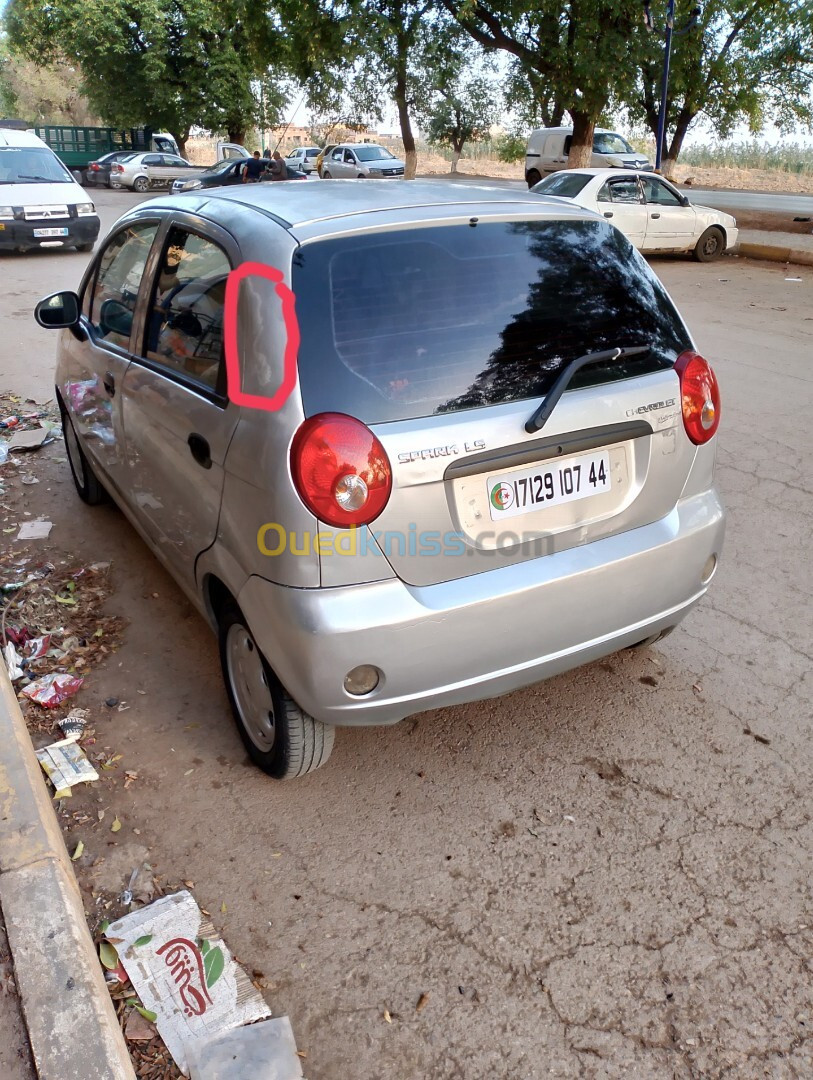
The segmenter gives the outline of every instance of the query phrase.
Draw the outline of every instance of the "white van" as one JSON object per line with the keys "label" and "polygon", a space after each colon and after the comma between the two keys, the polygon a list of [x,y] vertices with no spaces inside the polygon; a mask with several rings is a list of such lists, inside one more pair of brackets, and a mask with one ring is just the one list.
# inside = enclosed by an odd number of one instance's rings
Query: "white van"
{"label": "white van", "polygon": [[100,220],[93,203],[65,166],[42,140],[27,131],[0,128],[0,250],[26,251],[33,248],[74,247],[82,251],[91,251],[100,230]]}
{"label": "white van", "polygon": [[[566,168],[572,140],[573,127],[538,128],[531,132],[526,150],[525,175],[530,189],[546,175]],[[597,127],[594,132],[593,149],[590,167],[596,168],[613,167],[651,170],[652,166],[648,159],[635,151],[624,138],[615,132]]]}

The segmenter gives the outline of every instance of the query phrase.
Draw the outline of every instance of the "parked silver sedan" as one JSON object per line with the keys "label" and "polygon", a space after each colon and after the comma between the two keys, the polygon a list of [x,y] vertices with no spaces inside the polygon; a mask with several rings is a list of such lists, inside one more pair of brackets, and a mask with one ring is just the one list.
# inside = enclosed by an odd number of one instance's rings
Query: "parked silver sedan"
{"label": "parked silver sedan", "polygon": [[436,182],[406,185],[256,184],[159,197],[124,214],[101,245],[76,291],[55,293],[36,306],[39,325],[60,329],[55,381],[70,468],[80,497],[92,505],[111,495],[218,635],[227,694],[248,754],[273,778],[300,776],[327,760],[337,725],[389,724],[420,711],[498,695],[669,633],[701,599],[714,576],[723,541],[724,513],[713,479],[720,401],[717,382],[662,285],[620,232],[579,206],[530,194]]}
{"label": "parked silver sedan", "polygon": [[188,179],[204,171],[205,166],[194,166],[180,156],[150,152],[134,154],[110,166],[110,187],[127,187],[138,193],[144,193],[154,187],[168,187],[178,178]]}
{"label": "parked silver sedan", "polygon": [[321,175],[323,179],[338,178],[384,178],[388,179],[403,178],[405,170],[405,164],[384,147],[373,144],[342,144],[333,149],[323,162]]}

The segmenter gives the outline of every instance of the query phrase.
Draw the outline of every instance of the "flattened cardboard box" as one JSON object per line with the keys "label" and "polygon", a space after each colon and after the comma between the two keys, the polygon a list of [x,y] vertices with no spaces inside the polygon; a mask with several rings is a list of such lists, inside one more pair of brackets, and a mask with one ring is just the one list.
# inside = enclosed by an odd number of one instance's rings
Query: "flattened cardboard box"
{"label": "flattened cardboard box", "polygon": [[225,944],[187,890],[164,897],[112,923],[106,935],[116,948],[126,971],[145,1008],[157,1014],[156,1026],[178,1067],[188,1076],[188,1044],[193,1041],[208,1040],[226,1031],[270,1016],[271,1012],[262,997],[233,958]]}

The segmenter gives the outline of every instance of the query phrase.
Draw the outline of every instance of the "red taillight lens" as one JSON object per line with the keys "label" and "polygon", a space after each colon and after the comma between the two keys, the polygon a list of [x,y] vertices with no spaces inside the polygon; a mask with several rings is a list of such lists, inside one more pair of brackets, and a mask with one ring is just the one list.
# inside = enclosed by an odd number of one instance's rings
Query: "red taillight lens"
{"label": "red taillight lens", "polygon": [[92,171],[99,171],[100,167],[98,163],[94,162],[93,161],[90,165],[91,172]]}
{"label": "red taillight lens", "polygon": [[680,379],[682,412],[685,430],[692,442],[699,445],[711,439],[717,431],[720,417],[720,396],[718,384],[712,368],[703,357],[692,351],[686,351],[680,355],[674,367]]}
{"label": "red taillight lens", "polygon": [[361,421],[346,415],[335,413],[324,413],[307,419],[295,434],[291,450],[291,469],[296,488],[305,505],[322,521],[337,528],[365,525],[373,521],[383,510],[391,493],[392,475],[389,460],[379,440]]}

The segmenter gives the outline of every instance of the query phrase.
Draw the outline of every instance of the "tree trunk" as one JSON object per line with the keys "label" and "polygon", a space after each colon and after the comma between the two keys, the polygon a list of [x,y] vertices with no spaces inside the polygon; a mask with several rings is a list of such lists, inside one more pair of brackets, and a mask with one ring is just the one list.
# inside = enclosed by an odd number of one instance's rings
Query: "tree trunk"
{"label": "tree trunk", "polygon": [[189,135],[188,130],[184,135],[176,131],[169,132],[172,134],[178,146],[179,150],[180,156],[188,160],[188,157],[186,151],[186,145]]}
{"label": "tree trunk", "polygon": [[228,141],[234,143],[244,146],[247,132],[244,126],[239,127],[229,127],[227,133]]}
{"label": "tree trunk", "polygon": [[450,171],[451,173],[456,174],[458,171],[457,167],[462,152],[456,149],[453,150],[453,154]]}
{"label": "tree trunk", "polygon": [[662,162],[662,172],[668,179],[673,180],[675,166],[688,129],[696,114],[684,107],[680,111],[672,140],[664,154]]}
{"label": "tree trunk", "polygon": [[405,155],[405,179],[413,179],[416,173],[417,165],[417,155],[406,96],[407,92],[406,67],[406,55],[399,57],[395,88],[395,97]]}
{"label": "tree trunk", "polygon": [[594,131],[596,120],[588,113],[577,110],[568,110],[573,121],[573,132],[570,150],[567,163],[567,168],[587,168],[591,166]]}

